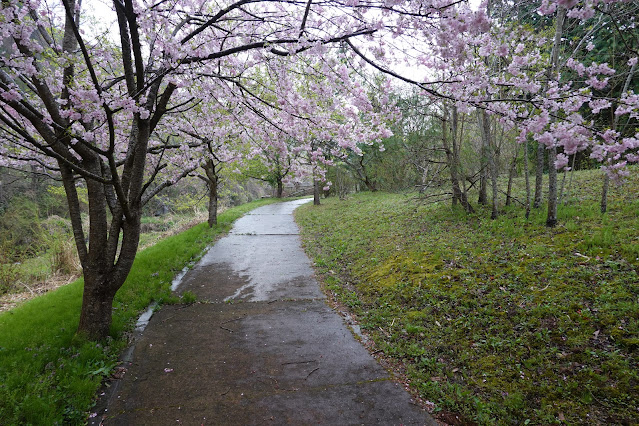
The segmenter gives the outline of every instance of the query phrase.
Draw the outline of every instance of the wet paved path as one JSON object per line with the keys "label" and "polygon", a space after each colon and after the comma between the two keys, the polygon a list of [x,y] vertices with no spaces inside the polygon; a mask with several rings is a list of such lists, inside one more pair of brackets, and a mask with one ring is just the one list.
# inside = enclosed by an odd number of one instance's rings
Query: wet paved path
{"label": "wet paved path", "polygon": [[291,212],[308,199],[260,207],[237,221],[231,233],[217,242],[194,269],[187,274],[177,292],[192,291],[202,303],[185,306],[165,306],[151,318],[148,326],[138,340],[124,377],[113,388],[106,413],[94,420],[104,419],[105,424],[159,424],[220,425],[307,424],[348,425],[435,424],[429,415],[412,404],[408,395],[355,339],[338,314],[328,307],[316,281],[309,260],[302,250],[297,228]]}

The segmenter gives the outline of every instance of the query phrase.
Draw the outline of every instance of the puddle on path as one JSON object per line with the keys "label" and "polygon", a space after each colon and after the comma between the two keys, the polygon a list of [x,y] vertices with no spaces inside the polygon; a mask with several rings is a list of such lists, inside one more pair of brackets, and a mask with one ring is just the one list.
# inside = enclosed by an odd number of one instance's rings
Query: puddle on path
{"label": "puddle on path", "polygon": [[172,281],[171,287],[171,291],[176,291],[178,287],[181,283],[183,279],[186,274],[190,269],[191,265],[184,267],[181,272],[176,275]]}
{"label": "puddle on path", "polygon": [[141,332],[145,329],[149,322],[153,314],[154,310],[157,305],[157,303],[153,303],[138,319],[136,323],[135,331],[137,332]]}
{"label": "puddle on path", "polygon": [[[149,307],[143,314],[141,314],[136,323],[135,330],[137,332],[143,332],[147,325],[148,325],[151,318],[157,305],[154,301]],[[172,281],[171,286],[171,291],[175,292],[181,283],[184,277],[189,270],[192,265],[190,265],[185,267],[176,275]]]}

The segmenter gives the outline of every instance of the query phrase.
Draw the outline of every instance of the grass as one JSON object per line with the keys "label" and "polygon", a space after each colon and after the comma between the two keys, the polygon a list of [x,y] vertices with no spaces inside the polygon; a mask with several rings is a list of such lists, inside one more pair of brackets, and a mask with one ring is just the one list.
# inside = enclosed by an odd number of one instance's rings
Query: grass
{"label": "grass", "polygon": [[305,247],[314,259],[327,291],[352,311],[383,356],[404,373],[414,393],[425,399],[443,421],[450,418],[449,413],[458,414],[464,423],[493,424],[637,424],[639,420],[639,219],[639,180],[636,172],[629,185],[610,194],[609,213],[600,215],[593,172],[576,173],[570,203],[559,210],[560,225],[554,229],[545,228],[545,211],[535,210],[527,222],[522,208],[509,208],[494,222],[485,208],[470,216],[446,204],[424,205],[410,195],[371,193],[357,194],[346,201],[327,200],[319,208],[307,204],[296,211]]}
{"label": "grass", "polygon": [[168,214],[163,216],[153,217],[145,217],[142,221],[142,232],[140,238],[139,251],[155,244],[162,239],[168,236],[173,235],[191,227],[195,223],[205,222],[208,217],[204,211],[192,214]]}
{"label": "grass", "polygon": [[[220,234],[229,230],[233,221],[252,209],[276,201],[271,199],[257,201],[230,209],[219,215],[219,225],[210,230],[206,224],[201,224],[177,235],[168,238],[138,253],[132,270],[126,282],[116,296],[110,338],[100,343],[79,340],[75,335],[79,317],[82,293],[82,279],[27,302],[13,310],[0,314],[0,424],[85,424],[89,410],[95,402],[95,394],[103,379],[110,375],[119,354],[128,345],[128,332],[132,330],[139,315],[152,301],[175,302],[169,288],[175,274],[199,258],[204,249]],[[184,303],[190,303],[192,298],[187,297]]]}
{"label": "grass", "polygon": [[[59,264],[62,257],[60,256],[66,253],[59,249],[49,251],[36,257],[29,257],[22,260],[18,263],[4,263],[0,264],[0,297],[6,294],[10,294],[30,291],[32,293],[39,292],[45,281],[52,276],[56,272],[54,267],[57,258]],[[71,241],[67,238],[66,242],[60,241],[60,245],[66,243],[70,245]],[[77,276],[77,271],[73,271],[76,278]],[[70,271],[63,271],[68,274]]]}
{"label": "grass", "polygon": [[[38,253],[32,257],[26,257],[17,262],[9,262],[0,264],[0,311],[10,309],[14,303],[25,298],[29,299],[73,280],[81,275],[80,265],[70,229],[65,232],[51,233],[45,229],[42,233],[49,234]],[[174,235],[207,220],[207,212],[192,212],[185,214],[168,214],[161,216],[143,217],[138,252],[150,247],[166,237]],[[69,221],[55,216],[44,221],[50,223],[60,222],[64,224]],[[14,299],[10,295],[23,293]],[[2,298],[5,293],[9,296]]]}
{"label": "grass", "polygon": [[[15,275],[11,281],[12,286],[4,290],[9,293],[25,291],[35,288],[37,293],[41,293],[40,289],[60,267],[56,261],[56,254],[67,254],[60,249],[65,248],[72,259],[69,263],[77,263],[77,267],[68,267],[60,272],[71,279],[76,278],[80,274],[76,251],[71,234],[61,234],[51,239],[49,249],[35,257],[28,257],[14,264],[0,266],[5,268],[9,267],[13,270]],[[169,214],[159,217],[142,217],[142,229],[138,251],[141,251],[155,244],[162,239],[180,232],[206,220],[206,216],[203,212],[199,214]],[[65,243],[69,247],[62,247]],[[1,296],[4,291],[0,291]]]}

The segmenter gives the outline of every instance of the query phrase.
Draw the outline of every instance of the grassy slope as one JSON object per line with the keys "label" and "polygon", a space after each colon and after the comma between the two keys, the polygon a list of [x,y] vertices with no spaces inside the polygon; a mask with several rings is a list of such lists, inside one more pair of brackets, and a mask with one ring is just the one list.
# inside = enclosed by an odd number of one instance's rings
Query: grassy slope
{"label": "grassy slope", "polygon": [[602,218],[596,201],[598,182],[591,171],[578,174],[570,205],[560,207],[560,225],[555,229],[546,229],[544,211],[535,211],[528,222],[519,208],[510,210],[493,222],[486,210],[470,217],[446,204],[425,206],[402,194],[359,194],[344,202],[328,199],[319,209],[309,205],[298,208],[296,215],[308,251],[313,255],[327,289],[356,314],[364,331],[368,333],[385,356],[399,363],[414,389],[423,399],[434,402],[443,420],[448,412],[460,413],[464,419],[482,424],[520,424],[529,420],[534,424],[572,423],[639,423],[639,231],[639,179],[635,176],[629,187],[611,193],[609,213]]}
{"label": "grassy slope", "polygon": [[166,239],[138,254],[128,279],[116,296],[111,333],[113,337],[102,343],[78,341],[74,336],[78,321],[82,292],[81,280],[28,302],[11,311],[0,314],[0,424],[83,424],[94,401],[95,393],[104,377],[110,374],[119,353],[127,344],[127,331],[131,330],[140,312],[154,300],[162,302],[171,300],[170,286],[173,276],[185,266],[199,257],[203,250],[219,234],[228,230],[234,220],[250,210],[274,200],[262,200],[230,209],[220,215],[218,226],[210,230],[206,224],[198,225],[182,233]]}

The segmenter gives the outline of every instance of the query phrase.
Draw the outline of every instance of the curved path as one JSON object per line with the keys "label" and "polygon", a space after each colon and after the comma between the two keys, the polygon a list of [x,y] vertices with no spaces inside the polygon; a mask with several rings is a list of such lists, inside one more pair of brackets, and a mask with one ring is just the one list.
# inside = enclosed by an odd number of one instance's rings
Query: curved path
{"label": "curved path", "polygon": [[218,425],[309,424],[348,425],[435,424],[431,417],[412,403],[409,396],[369,354],[344,324],[341,317],[327,306],[308,259],[301,247],[298,229],[292,218],[293,210],[308,199],[260,207],[238,220],[229,235],[219,240],[185,277],[178,291],[192,291],[201,303],[190,305],[165,306],[154,315],[138,340],[125,373],[108,397],[107,410],[94,419],[109,424],[205,424]]}

